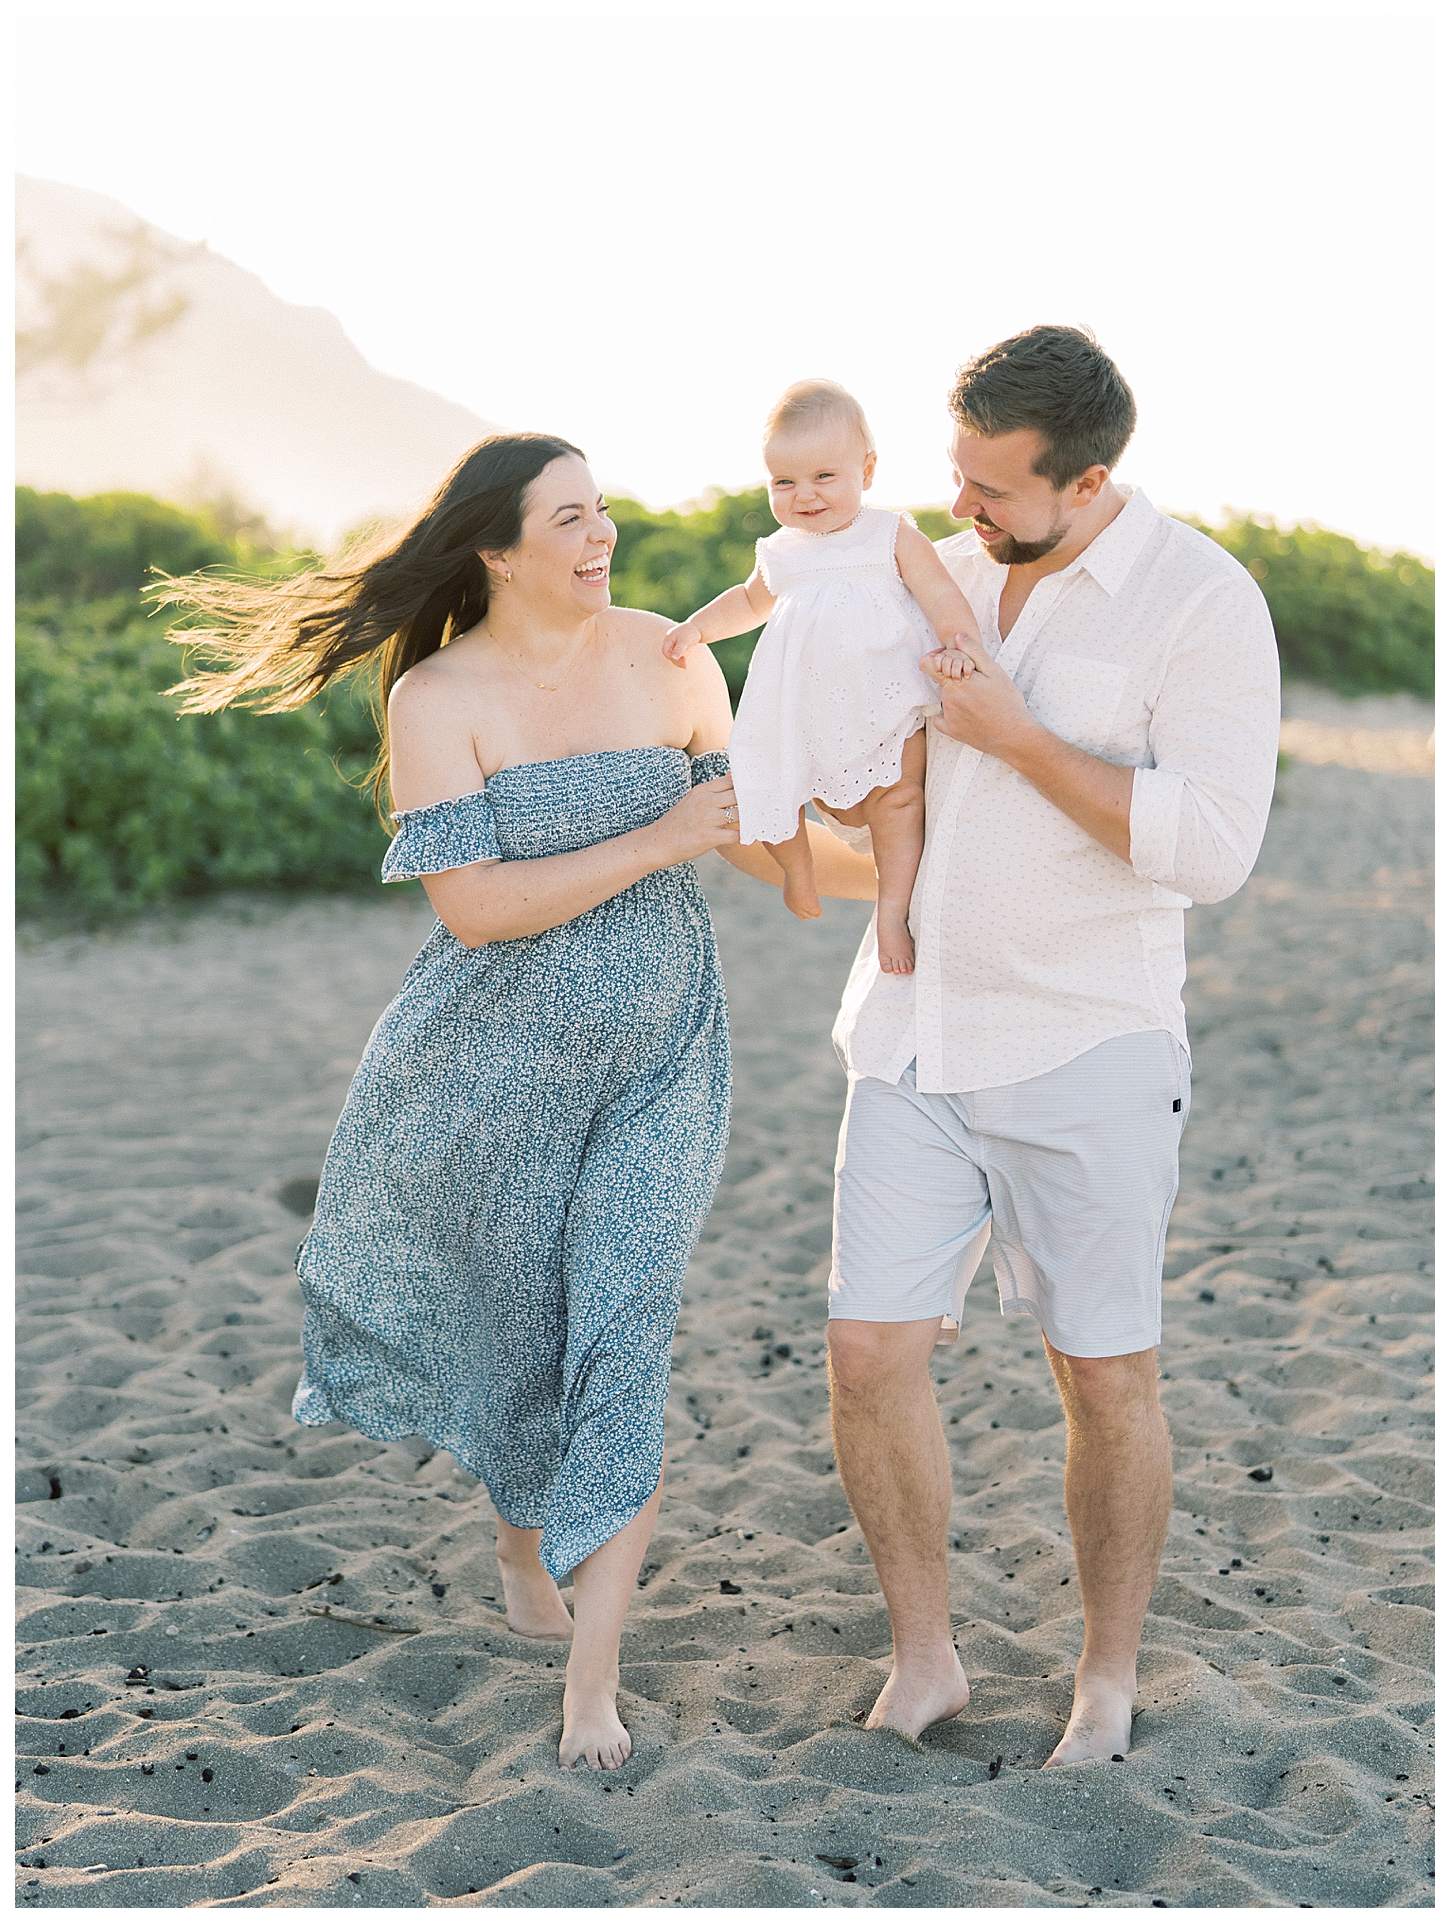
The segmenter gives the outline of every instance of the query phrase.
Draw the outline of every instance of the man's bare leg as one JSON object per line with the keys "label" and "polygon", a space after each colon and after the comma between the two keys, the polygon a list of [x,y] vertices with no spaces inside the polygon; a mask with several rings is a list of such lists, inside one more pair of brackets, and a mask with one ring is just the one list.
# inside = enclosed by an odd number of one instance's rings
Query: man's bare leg
{"label": "man's bare leg", "polygon": [[642,1509],[627,1525],[575,1568],[572,1575],[575,1604],[574,1640],[566,1674],[563,1734],[559,1751],[560,1767],[569,1768],[581,1759],[592,1769],[614,1770],[630,1757],[632,1742],[618,1715],[619,1647],[624,1619],[657,1517],[662,1485],[658,1485]]}
{"label": "man's bare leg", "polygon": [[1047,1762],[1047,1767],[1129,1753],[1137,1652],[1166,1537],[1172,1494],[1171,1446],[1158,1395],[1156,1349],[1118,1357],[1077,1359],[1059,1352],[1043,1338],[1067,1416],[1066,1502],[1084,1603],[1084,1645],[1077,1668],[1073,1709],[1065,1734]]}
{"label": "man's bare leg", "polygon": [[929,1725],[953,1717],[968,1705],[969,1689],[952,1640],[945,1553],[951,1506],[951,1475],[945,1439],[930,1379],[930,1361],[941,1325],[940,1317],[892,1324],[833,1319],[828,1324],[833,1432],[838,1470],[879,1577],[893,1627],[893,1671],[867,1719],[867,1727],[889,1726],[915,1739]]}
{"label": "man's bare leg", "polygon": [[779,844],[765,843],[770,854],[784,872],[784,904],[799,918],[808,919],[819,918],[822,911],[815,880],[814,864],[805,822],[805,813],[803,805],[799,812],[797,831],[790,840]]}
{"label": "man's bare leg", "polygon": [[498,1521],[497,1553],[509,1627],[518,1634],[544,1640],[565,1641],[572,1637],[575,1626],[554,1582],[540,1562],[538,1554],[542,1530],[517,1528],[500,1517]]}

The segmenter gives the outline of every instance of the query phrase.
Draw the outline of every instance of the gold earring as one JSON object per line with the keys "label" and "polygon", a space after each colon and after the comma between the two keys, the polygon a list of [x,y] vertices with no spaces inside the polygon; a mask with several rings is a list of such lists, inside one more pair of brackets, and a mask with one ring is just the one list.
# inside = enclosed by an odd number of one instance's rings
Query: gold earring
{"label": "gold earring", "polygon": [[502,577],[503,581],[507,583],[511,582],[512,576],[510,571],[504,571]]}

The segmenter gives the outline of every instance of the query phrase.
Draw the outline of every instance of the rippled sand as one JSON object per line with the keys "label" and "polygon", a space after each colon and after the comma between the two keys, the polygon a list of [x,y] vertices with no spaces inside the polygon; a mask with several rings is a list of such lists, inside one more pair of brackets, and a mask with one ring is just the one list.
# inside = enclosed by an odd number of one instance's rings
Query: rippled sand
{"label": "rippled sand", "polygon": [[1177,1505],[1145,1639],[1134,1751],[1127,1762],[1039,1773],[1066,1715],[1081,1621],[1060,1496],[1062,1424],[1033,1324],[999,1317],[987,1263],[936,1375],[956,1470],[951,1583],[974,1707],[917,1747],[851,1723],[882,1681],[887,1617],[831,1464],[821,1335],[832,1157],[843,1084],[826,1036],[863,911],[837,903],[810,929],[718,863],[709,876],[731,994],[740,1087],[728,1174],[690,1275],[670,1401],[665,1506],[623,1645],[623,1705],[636,1753],[612,1778],[555,1768],[562,1659],[505,1629],[486,1498],[444,1455],[289,1423],[300,1305],[289,1263],[329,1131],[362,1042],[429,924],[420,898],[219,907],[108,939],[37,942],[21,958],[20,1905],[319,1905],[1371,1905],[1428,1905],[1431,1681],[1429,782],[1300,765],[1285,773],[1258,873],[1238,898],[1189,917],[1195,1096],[1169,1250],[1162,1369],[1176,1449]]}

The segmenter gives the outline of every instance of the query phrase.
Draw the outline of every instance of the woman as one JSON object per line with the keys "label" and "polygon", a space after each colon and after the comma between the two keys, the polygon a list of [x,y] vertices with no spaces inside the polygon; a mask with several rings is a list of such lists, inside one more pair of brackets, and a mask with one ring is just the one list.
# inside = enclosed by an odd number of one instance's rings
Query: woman
{"label": "woman", "polygon": [[[721,671],[702,648],[682,675],[662,654],[663,618],[610,606],[609,566],[616,533],[581,452],[554,436],[495,435],[467,455],[414,526],[373,557],[269,587],[194,577],[166,596],[215,618],[204,639],[230,666],[183,683],[192,711],[260,697],[268,708],[298,705],[343,671],[375,657],[387,711],[378,781],[389,783],[399,826],[383,878],[420,878],[440,919],[371,1037],[332,1140],[299,1270],[307,1306],[295,1417],[305,1425],[342,1421],[377,1439],[424,1435],[484,1482],[498,1512],[498,1556],[510,1626],[523,1635],[571,1641],[559,1762],[614,1770],[631,1752],[616,1706],[620,1630],[659,1506],[670,1351],[684,1270],[719,1179],[728,1125],[729,1043],[712,928],[691,860],[711,848],[762,879],[779,879],[762,849],[741,849],[724,749],[732,720]],[[870,864],[822,834],[825,891],[870,896]],[[573,1620],[556,1584],[573,1571]]]}

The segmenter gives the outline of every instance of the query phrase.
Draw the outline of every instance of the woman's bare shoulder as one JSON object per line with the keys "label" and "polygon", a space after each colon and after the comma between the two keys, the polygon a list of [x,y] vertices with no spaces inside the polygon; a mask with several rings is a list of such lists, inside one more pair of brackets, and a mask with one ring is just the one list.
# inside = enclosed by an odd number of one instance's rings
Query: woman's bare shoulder
{"label": "woman's bare shoulder", "polygon": [[415,808],[468,793],[484,785],[486,743],[480,741],[480,726],[489,713],[490,664],[485,660],[467,659],[464,650],[449,661],[458,642],[412,666],[393,687],[388,700],[388,733],[391,787],[398,808]]}
{"label": "woman's bare shoulder", "polygon": [[672,623],[665,617],[643,610],[612,607],[602,619],[601,631],[620,666],[636,671],[642,679],[634,684],[654,703],[665,702],[655,713],[670,716],[669,726],[682,744],[689,741],[692,754],[722,746],[730,731],[730,702],[723,675],[709,647],[701,646],[690,650],[682,667],[664,656],[662,641]]}
{"label": "woman's bare shoulder", "polygon": [[418,713],[446,704],[451,708],[465,689],[485,690],[494,678],[494,666],[485,649],[469,645],[471,637],[465,636],[419,661],[406,671],[393,686],[389,696],[389,713]]}
{"label": "woman's bare shoulder", "polygon": [[649,639],[658,640],[671,625],[666,617],[643,609],[613,606],[600,617],[601,628],[611,640],[624,644]]}

